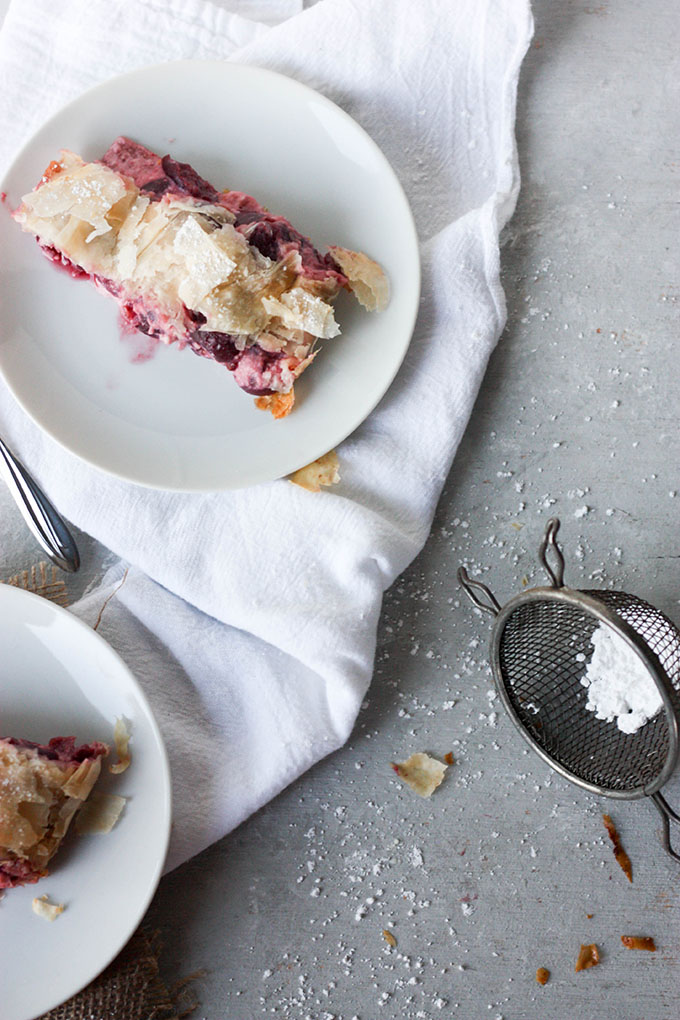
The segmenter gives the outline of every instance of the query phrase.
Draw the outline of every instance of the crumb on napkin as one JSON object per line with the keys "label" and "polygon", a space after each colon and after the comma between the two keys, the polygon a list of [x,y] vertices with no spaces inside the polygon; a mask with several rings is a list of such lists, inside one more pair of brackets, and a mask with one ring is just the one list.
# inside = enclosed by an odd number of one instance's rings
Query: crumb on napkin
{"label": "crumb on napkin", "polygon": [[337,484],[340,480],[338,456],[335,450],[331,450],[311,463],[299,469],[287,477],[289,481],[311,492],[319,492],[322,487]]}

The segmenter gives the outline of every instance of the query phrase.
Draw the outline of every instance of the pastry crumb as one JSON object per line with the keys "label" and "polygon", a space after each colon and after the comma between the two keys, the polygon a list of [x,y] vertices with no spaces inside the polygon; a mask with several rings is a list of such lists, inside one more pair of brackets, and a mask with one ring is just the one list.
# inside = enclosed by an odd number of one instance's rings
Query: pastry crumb
{"label": "pastry crumb", "polygon": [[347,278],[349,288],[355,295],[361,304],[369,311],[383,311],[389,301],[389,285],[386,275],[378,264],[361,252],[354,252],[338,246],[331,246],[330,251],[334,260]]}
{"label": "pastry crumb", "polygon": [[621,938],[622,943],[627,949],[636,950],[656,951],[656,946],[653,938],[644,936],[628,936],[622,935]]}
{"label": "pastry crumb", "polygon": [[600,956],[597,944],[590,944],[586,945],[582,944],[580,950],[575,967],[576,972],[596,966],[600,963]]}
{"label": "pastry crumb", "polygon": [[383,937],[390,947],[395,948],[397,944],[397,941],[395,937],[389,930],[385,929],[382,932]]}
{"label": "pastry crumb", "polygon": [[107,834],[112,830],[121,814],[126,802],[126,798],[118,795],[94,792],[76,816],[76,831],[80,834]]}
{"label": "pastry crumb", "polygon": [[125,771],[129,766],[131,762],[131,756],[129,750],[129,743],[131,734],[124,716],[116,719],[114,727],[114,742],[118,758],[117,762],[109,766],[110,773],[119,774]]}
{"label": "pastry crumb", "polygon": [[295,400],[293,388],[287,393],[275,393],[255,398],[255,405],[260,410],[269,410],[275,419],[279,419],[287,416],[292,410]]}
{"label": "pastry crumb", "polygon": [[536,972],[536,980],[540,985],[544,985],[548,982],[550,975],[550,971],[544,967],[539,967]]}
{"label": "pastry crumb", "polygon": [[319,492],[322,487],[337,484],[340,480],[338,456],[335,450],[331,450],[311,463],[299,469],[287,477],[289,481],[311,492]]}
{"label": "pastry crumb", "polygon": [[49,901],[47,894],[32,899],[32,909],[35,914],[49,921],[54,921],[65,909],[65,904],[56,904]]}
{"label": "pastry crumb", "polygon": [[617,862],[630,882],[632,883],[632,866],[629,858],[622,846],[619,834],[611,818],[607,813],[602,815],[605,827],[614,847],[614,855]]}
{"label": "pastry crumb", "polygon": [[421,752],[412,754],[404,763],[390,763],[392,768],[401,779],[417,793],[424,797],[430,797],[436,788],[441,784],[448,766],[426,754]]}

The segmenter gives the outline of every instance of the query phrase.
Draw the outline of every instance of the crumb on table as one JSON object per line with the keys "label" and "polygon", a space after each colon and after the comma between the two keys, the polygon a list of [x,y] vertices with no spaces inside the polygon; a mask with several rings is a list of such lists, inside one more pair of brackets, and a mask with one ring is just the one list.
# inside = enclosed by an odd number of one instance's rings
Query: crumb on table
{"label": "crumb on table", "polygon": [[614,855],[617,862],[620,866],[631,883],[632,883],[632,866],[629,858],[622,846],[619,834],[611,818],[607,813],[602,815],[605,827],[614,847]]}
{"label": "crumb on table", "polygon": [[653,938],[645,936],[628,936],[622,935],[621,940],[626,949],[637,950],[656,951],[656,946]]}
{"label": "crumb on table", "polygon": [[600,957],[599,950],[596,944],[590,944],[586,945],[582,944],[580,950],[575,967],[576,972],[596,966],[600,963]]}

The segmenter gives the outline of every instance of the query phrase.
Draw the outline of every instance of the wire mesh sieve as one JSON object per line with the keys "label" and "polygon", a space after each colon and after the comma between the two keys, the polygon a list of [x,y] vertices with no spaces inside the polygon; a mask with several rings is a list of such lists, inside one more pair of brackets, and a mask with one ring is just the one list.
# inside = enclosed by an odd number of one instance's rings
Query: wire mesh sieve
{"label": "wire mesh sieve", "polygon": [[[650,796],[663,817],[662,845],[679,862],[680,858],[670,845],[670,821],[680,822],[680,818],[659,791],[673,771],[678,755],[678,710],[680,706],[680,632],[665,615],[645,601],[624,592],[601,590],[576,591],[563,586],[564,561],[556,539],[560,524],[555,517],[548,522],[538,556],[551,581],[551,586],[523,591],[502,608],[486,585],[471,579],[463,567],[458,571],[461,584],[474,605],[496,617],[491,638],[491,663],[497,690],[514,723],[535,751],[565,778],[593,792],[622,800]],[[656,685],[663,703],[660,712],[633,733],[623,733],[614,722],[603,721],[586,708],[587,690],[581,682],[593,652],[592,635],[601,626],[610,628],[620,636],[640,659]]]}

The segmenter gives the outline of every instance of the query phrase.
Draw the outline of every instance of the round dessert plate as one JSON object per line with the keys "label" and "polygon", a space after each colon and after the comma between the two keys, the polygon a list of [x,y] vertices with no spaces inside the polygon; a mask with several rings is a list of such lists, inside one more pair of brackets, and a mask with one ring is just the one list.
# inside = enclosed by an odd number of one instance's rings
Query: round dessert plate
{"label": "round dessert plate", "polygon": [[[348,114],[317,92],[275,72],[226,62],[185,61],[146,68],[109,81],[84,94],[48,121],[22,150],[4,179],[7,215],[0,216],[0,370],[17,400],[40,427],[77,456],[112,474],[148,486],[190,492],[240,487],[285,476],[336,446],[366,418],[389,387],[408,348],[419,302],[420,274],[417,238],[409,206],[396,176],[379,148]],[[390,280],[391,301],[383,313],[368,313],[345,292],[335,304],[342,335],[325,342],[317,359],[296,384],[296,408],[280,421],[255,408],[253,398],[240,390],[225,368],[186,349],[121,335],[116,304],[87,281],[72,279],[49,262],[9,215],[63,147],[94,161],[121,133],[193,167],[216,187],[248,192],[274,212],[283,214],[323,251],[332,244],[366,252],[383,266]]]}
{"label": "round dessert plate", "polygon": [[[113,830],[105,835],[78,835],[73,824],[50,867],[50,874],[35,884],[6,890],[0,903],[0,979],[2,1020],[32,1020],[68,999],[96,977],[119,952],[138,926],[159,882],[169,839],[171,808],[170,773],[162,738],[143,692],[122,660],[96,632],[65,610],[42,597],[0,583],[0,646],[4,650],[0,734],[46,743],[53,736],[75,736],[79,744],[99,740],[112,746],[95,789],[124,796],[127,802]],[[125,772],[113,776],[107,766],[117,759],[112,737],[115,719],[122,716],[129,723],[131,763]],[[51,922],[33,913],[32,899],[46,894],[52,903],[65,904],[64,912]]]}

